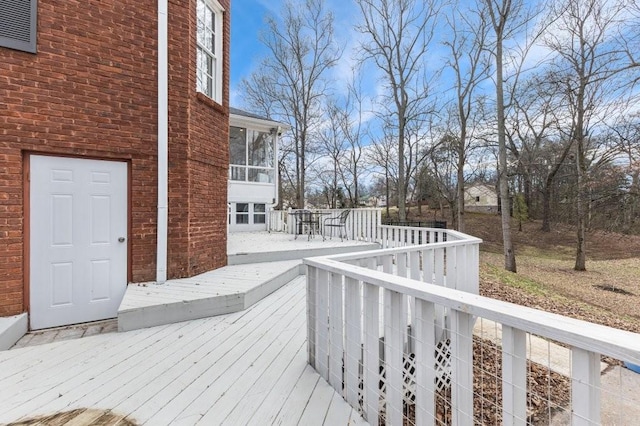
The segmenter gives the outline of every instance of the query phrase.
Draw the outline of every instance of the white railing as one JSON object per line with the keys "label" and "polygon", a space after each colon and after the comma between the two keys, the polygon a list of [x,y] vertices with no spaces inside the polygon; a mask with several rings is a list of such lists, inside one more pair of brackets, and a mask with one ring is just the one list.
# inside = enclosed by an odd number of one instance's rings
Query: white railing
{"label": "white railing", "polygon": [[[380,417],[389,425],[416,424],[471,424],[475,422],[497,424],[529,424],[528,411],[541,400],[548,405],[548,416],[552,418],[552,410],[565,410],[573,424],[600,424],[601,406],[600,356],[604,355],[640,365],[640,335],[585,322],[477,295],[478,277],[478,240],[452,231],[437,230],[443,238],[432,244],[318,258],[304,259],[307,266],[308,361],[353,407],[359,409],[370,423],[377,424]],[[534,335],[542,338],[543,346],[552,346],[554,340],[569,348],[566,383],[570,388],[570,400],[563,405],[552,394],[562,387],[549,379],[548,394],[544,394],[530,383],[533,343]],[[490,321],[501,332],[489,342],[484,334],[474,337],[474,326],[482,319]],[[496,361],[487,366],[474,364],[474,351],[480,353],[496,350]],[[474,386],[479,375],[498,382],[488,396]],[[547,362],[541,361],[549,376],[563,383],[562,373],[556,379],[552,357]],[[495,411],[494,423],[482,419],[490,410]],[[428,233],[422,241],[434,241]],[[388,236],[387,241],[403,241]]]}
{"label": "white railing", "polygon": [[[346,232],[348,240],[370,242],[374,242],[380,240],[381,213],[381,209],[373,208],[359,208],[357,209],[351,209],[346,221]],[[294,215],[297,209],[290,209],[286,211],[278,210],[272,210],[269,214],[269,231],[276,232],[285,232],[291,234],[296,234],[296,223]],[[320,226],[319,233],[324,235],[324,219],[338,217],[344,209],[311,209],[312,212],[320,213]]]}
{"label": "white railing", "polygon": [[288,228],[287,227],[288,216],[286,211],[278,210],[269,210],[267,218],[267,224],[269,232],[286,232]]}

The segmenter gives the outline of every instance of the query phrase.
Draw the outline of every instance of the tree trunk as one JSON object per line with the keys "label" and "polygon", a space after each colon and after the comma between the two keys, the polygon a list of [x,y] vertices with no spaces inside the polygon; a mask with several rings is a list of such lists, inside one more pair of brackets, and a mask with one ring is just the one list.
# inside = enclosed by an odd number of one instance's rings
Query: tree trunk
{"label": "tree trunk", "polygon": [[580,140],[578,140],[578,151],[576,156],[577,166],[577,199],[576,203],[577,215],[577,237],[576,258],[574,268],[577,271],[586,271],[586,242],[585,233],[586,229],[585,216],[585,209],[583,196],[584,176],[584,164],[582,148],[582,144]]}
{"label": "tree trunk", "polygon": [[547,184],[543,193],[543,211],[542,224],[541,231],[546,232],[550,232],[550,220],[551,208],[550,203],[551,193],[551,189],[549,184]]}
{"label": "tree trunk", "polygon": [[[461,232],[465,232],[465,212],[464,191],[465,187],[464,182],[464,143],[463,141],[459,143],[462,145],[462,149],[460,149],[458,154],[457,177],[457,230]],[[466,136],[464,130],[461,135],[464,139]]]}
{"label": "tree trunk", "polygon": [[406,203],[405,180],[404,141],[405,134],[404,123],[404,114],[400,114],[400,118],[398,140],[398,183],[397,187],[398,207],[399,219],[401,222],[406,221]]}
{"label": "tree trunk", "polygon": [[390,210],[389,212],[390,197],[389,180],[388,173],[385,173],[385,180],[386,200],[386,214],[387,220],[390,220]]}
{"label": "tree trunk", "polygon": [[501,217],[505,263],[505,269],[512,272],[517,273],[515,253],[511,237],[510,214],[510,205],[508,185],[505,118],[503,80],[503,55],[502,36],[500,33],[497,38],[496,55],[496,81],[497,103],[499,161],[499,184],[501,204]]}

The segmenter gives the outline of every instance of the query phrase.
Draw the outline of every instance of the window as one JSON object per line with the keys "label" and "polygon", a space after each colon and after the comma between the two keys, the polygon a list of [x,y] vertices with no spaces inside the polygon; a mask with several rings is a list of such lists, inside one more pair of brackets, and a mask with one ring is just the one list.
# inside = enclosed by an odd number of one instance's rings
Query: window
{"label": "window", "polygon": [[475,198],[475,202],[480,202],[480,196],[476,196]]}
{"label": "window", "polygon": [[237,203],[236,206],[236,224],[248,224],[249,222],[249,204],[247,203]]}
{"label": "window", "polygon": [[[266,204],[262,203],[254,203],[245,202],[241,203],[230,203],[228,224],[234,227],[241,225],[237,229],[241,228],[252,229],[253,225],[266,225]],[[235,221],[231,219],[235,217]]]}
{"label": "window", "polygon": [[0,6],[0,46],[32,53],[36,53],[37,2],[37,0],[18,0],[2,2],[2,6]]}
{"label": "window", "polygon": [[275,183],[275,147],[274,136],[269,132],[263,132],[237,127],[230,127],[230,179],[236,181],[244,181],[262,183]]}
{"label": "window", "polygon": [[265,208],[265,204],[255,204],[253,205],[254,209],[253,222],[255,224],[264,224],[266,223]]}
{"label": "window", "polygon": [[197,0],[197,75],[196,82],[198,91],[218,102],[221,103],[222,81],[222,16],[223,10],[218,3],[213,0]]}

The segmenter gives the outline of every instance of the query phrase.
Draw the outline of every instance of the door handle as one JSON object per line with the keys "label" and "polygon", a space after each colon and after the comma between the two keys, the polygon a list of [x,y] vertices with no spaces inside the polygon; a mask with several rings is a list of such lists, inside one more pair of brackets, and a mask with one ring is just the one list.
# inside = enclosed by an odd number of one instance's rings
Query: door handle
{"label": "door handle", "polygon": [[118,240],[118,242],[123,243],[125,241],[125,237],[119,237]]}

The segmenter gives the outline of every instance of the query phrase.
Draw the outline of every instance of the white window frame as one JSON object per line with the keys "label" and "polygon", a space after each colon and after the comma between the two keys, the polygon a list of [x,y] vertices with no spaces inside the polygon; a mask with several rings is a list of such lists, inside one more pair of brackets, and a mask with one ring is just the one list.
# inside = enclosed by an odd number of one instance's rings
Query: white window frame
{"label": "white window frame", "polygon": [[[224,9],[216,0],[197,0],[196,15],[196,27],[199,27],[202,17],[198,15],[199,6],[202,5],[212,12],[213,16],[213,28],[204,28],[210,33],[213,40],[213,51],[201,43],[197,33],[196,37],[196,90],[212,99],[218,103],[222,104],[223,58],[223,19]],[[211,74],[206,70],[202,70],[200,62],[198,59],[199,52],[212,60],[212,67]],[[211,81],[211,85],[201,83],[203,77]]]}
{"label": "white window frame", "polygon": [[[228,214],[229,214],[228,221],[229,227],[231,232],[256,231],[266,230],[268,216],[270,209],[269,204],[264,202],[259,202],[243,201],[229,203]],[[238,212],[238,206],[239,205],[247,204],[248,208],[246,212]],[[238,222],[237,215],[241,215],[247,219],[246,223]],[[257,205],[263,206],[264,211],[257,211],[256,208]],[[260,216],[263,220],[263,222],[256,222],[256,216]]]}
{"label": "white window frame", "polygon": [[[268,131],[249,127],[237,125],[233,125],[229,126],[244,129],[245,141],[245,164],[241,165],[232,163],[230,161],[229,174],[229,180],[236,182],[245,182],[253,184],[261,184],[274,185],[277,178],[276,174],[277,158],[276,150],[277,140],[270,128]],[[271,160],[273,165],[272,167],[250,165],[249,152],[249,137],[251,131],[267,134],[271,141],[274,156]],[[254,170],[258,173],[265,170],[268,177],[268,181],[257,181],[249,179],[250,171]],[[234,179],[234,170],[244,170],[244,179]]]}

